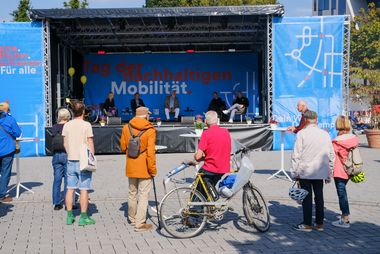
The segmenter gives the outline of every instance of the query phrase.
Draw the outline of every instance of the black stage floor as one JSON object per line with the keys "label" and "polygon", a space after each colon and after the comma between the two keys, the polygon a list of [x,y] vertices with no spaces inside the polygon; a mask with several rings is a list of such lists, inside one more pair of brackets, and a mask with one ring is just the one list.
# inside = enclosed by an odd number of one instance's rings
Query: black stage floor
{"label": "black stage floor", "polygon": [[[194,133],[194,124],[170,123],[163,122],[160,127],[155,126],[157,131],[156,144],[159,145],[166,146],[167,148],[158,152],[163,153],[182,153],[193,152],[195,151],[196,139],[182,137],[179,135]],[[223,124],[223,122],[220,126],[228,129],[232,138],[236,139],[250,149],[271,150],[273,142],[273,135],[269,128],[269,124],[251,124],[249,125],[245,123]],[[115,154],[120,153],[120,139],[123,125],[102,126],[98,125],[93,125],[94,139],[96,154]],[[47,127],[45,133],[45,137],[46,155],[52,155],[51,144],[51,127]]]}

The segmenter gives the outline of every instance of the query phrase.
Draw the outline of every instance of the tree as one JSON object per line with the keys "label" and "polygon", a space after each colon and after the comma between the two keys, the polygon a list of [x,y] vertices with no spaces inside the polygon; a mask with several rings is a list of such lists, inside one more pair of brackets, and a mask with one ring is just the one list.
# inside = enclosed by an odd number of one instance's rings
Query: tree
{"label": "tree", "polygon": [[275,4],[278,1],[274,0],[146,0],[146,7],[167,7],[190,6],[226,6],[251,5]]}
{"label": "tree", "polygon": [[353,24],[351,26],[351,76],[351,92],[354,99],[358,100],[367,99],[372,105],[376,104],[380,104],[380,8],[377,8],[374,3],[369,3],[367,11],[360,9],[360,15],[354,18],[357,25]]}
{"label": "tree", "polygon": [[77,9],[82,8],[87,8],[88,6],[89,5],[87,0],[82,0],[84,1],[78,0],[71,0],[67,2],[65,1],[63,4],[65,8]]}
{"label": "tree", "polygon": [[30,10],[32,8],[29,0],[20,0],[17,10],[13,11],[11,14],[13,17],[13,21],[18,22],[30,22],[31,20],[28,13]]}

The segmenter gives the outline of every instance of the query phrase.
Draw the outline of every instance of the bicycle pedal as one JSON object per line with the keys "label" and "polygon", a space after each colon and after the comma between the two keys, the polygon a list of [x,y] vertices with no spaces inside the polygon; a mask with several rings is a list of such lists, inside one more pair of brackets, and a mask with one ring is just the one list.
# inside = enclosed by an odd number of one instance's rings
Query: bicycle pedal
{"label": "bicycle pedal", "polygon": [[234,208],[230,207],[228,207],[227,210],[231,212],[235,211],[234,210]]}

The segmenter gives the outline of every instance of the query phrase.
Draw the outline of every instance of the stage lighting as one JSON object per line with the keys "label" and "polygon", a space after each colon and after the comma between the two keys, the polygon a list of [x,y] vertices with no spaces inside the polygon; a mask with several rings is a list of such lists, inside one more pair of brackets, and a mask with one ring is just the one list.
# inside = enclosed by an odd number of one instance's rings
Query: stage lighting
{"label": "stage lighting", "polygon": [[237,50],[235,49],[230,48],[229,50],[228,48],[228,52],[235,52]]}
{"label": "stage lighting", "polygon": [[195,53],[195,50],[193,49],[190,49],[186,50],[186,53]]}
{"label": "stage lighting", "polygon": [[106,51],[102,50],[98,50],[97,54],[99,55],[103,55],[106,54]]}

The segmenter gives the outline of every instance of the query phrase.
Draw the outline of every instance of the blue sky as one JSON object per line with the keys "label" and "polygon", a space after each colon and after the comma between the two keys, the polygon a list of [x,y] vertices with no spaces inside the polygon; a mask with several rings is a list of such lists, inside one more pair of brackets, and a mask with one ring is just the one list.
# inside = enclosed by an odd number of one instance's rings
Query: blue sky
{"label": "blue sky", "polygon": [[[312,0],[279,0],[285,7],[285,16],[311,16],[312,4]],[[121,8],[140,7],[145,4],[145,0],[88,0],[90,8]],[[18,7],[19,0],[1,0],[3,3],[0,9],[0,21],[11,21],[12,17],[11,18],[10,13]],[[35,9],[58,8],[62,8],[64,0],[31,0],[32,5]]]}

